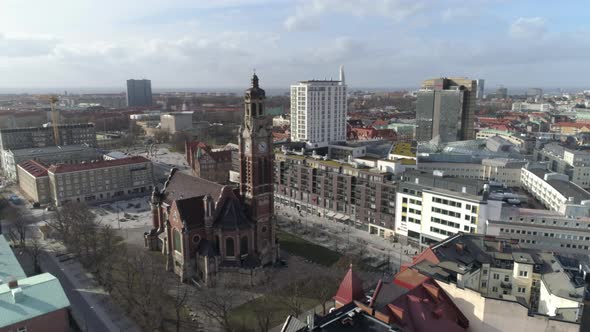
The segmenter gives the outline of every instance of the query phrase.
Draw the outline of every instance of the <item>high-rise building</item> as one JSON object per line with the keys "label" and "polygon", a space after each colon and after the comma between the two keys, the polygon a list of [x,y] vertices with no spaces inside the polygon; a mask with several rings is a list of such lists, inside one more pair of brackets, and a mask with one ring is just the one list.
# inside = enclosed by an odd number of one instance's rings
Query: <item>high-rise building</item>
{"label": "high-rise building", "polygon": [[316,80],[302,81],[297,84],[291,86],[291,140],[294,142],[306,142],[308,147],[312,148],[323,147],[332,142],[341,142],[346,141],[346,126],[347,104],[346,86],[343,67],[341,65],[339,80]]}
{"label": "high-rise building", "polygon": [[152,96],[151,81],[146,79],[137,80],[133,79],[129,79],[127,82],[127,107],[133,107],[152,106]]}
{"label": "high-rise building", "polygon": [[484,95],[484,79],[478,79],[477,82],[477,87],[476,98],[479,99],[483,99]]}
{"label": "high-rise building", "polygon": [[416,140],[424,142],[434,140],[442,143],[463,140],[474,139],[475,135],[474,130],[474,115],[475,103],[476,81],[465,78],[440,78],[423,81],[422,88],[418,93],[418,98],[416,108]]}
{"label": "high-rise building", "polygon": [[508,97],[507,88],[503,87],[499,87],[496,92],[496,98],[502,99],[506,99]]}
{"label": "high-rise building", "polygon": [[540,88],[528,88],[526,94],[527,99],[537,100],[538,99],[542,99],[543,95],[543,90]]}

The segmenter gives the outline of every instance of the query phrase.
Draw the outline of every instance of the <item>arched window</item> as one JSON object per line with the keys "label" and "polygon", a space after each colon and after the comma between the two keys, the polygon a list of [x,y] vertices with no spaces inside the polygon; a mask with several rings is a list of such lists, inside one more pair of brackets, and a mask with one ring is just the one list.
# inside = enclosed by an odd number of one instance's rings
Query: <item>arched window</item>
{"label": "arched window", "polygon": [[227,239],[226,237],[226,242],[225,246],[226,252],[226,257],[233,257],[235,256],[234,239],[230,237],[228,237]]}
{"label": "arched window", "polygon": [[256,105],[257,104],[253,103],[251,105],[251,115],[253,116],[257,116],[256,109]]}
{"label": "arched window", "polygon": [[261,233],[266,233],[267,229],[266,227],[262,227],[261,231],[263,232]]}
{"label": "arched window", "polygon": [[248,238],[247,236],[243,236],[240,241],[240,255],[243,255],[248,254]]}
{"label": "arched window", "polygon": [[214,246],[215,244],[215,250],[216,248],[217,252],[221,254],[220,245],[220,240],[219,236],[215,236],[215,241]]}
{"label": "arched window", "polygon": [[174,250],[180,253],[182,253],[181,236],[179,231],[178,230],[174,230],[173,233],[173,238]]}

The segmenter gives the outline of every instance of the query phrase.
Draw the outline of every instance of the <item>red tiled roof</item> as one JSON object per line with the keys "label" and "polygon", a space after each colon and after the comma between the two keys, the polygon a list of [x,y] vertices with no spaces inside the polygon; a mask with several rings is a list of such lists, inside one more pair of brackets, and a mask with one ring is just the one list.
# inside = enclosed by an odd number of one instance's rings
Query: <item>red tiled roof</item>
{"label": "red tiled roof", "polygon": [[35,177],[40,177],[47,176],[48,172],[48,168],[43,164],[37,161],[33,160],[29,160],[19,163],[20,167],[30,174]]}
{"label": "red tiled roof", "polygon": [[94,169],[134,164],[150,162],[150,160],[140,156],[134,156],[134,157],[112,160],[108,160],[100,161],[92,163],[68,164],[63,164],[51,165],[48,170],[49,172],[54,173],[63,173]]}
{"label": "red tiled roof", "polygon": [[567,122],[566,122],[559,122],[552,125],[554,127],[572,127],[579,128],[588,127],[588,124],[586,123]]}
{"label": "red tiled roof", "polygon": [[395,275],[393,282],[395,284],[403,287],[407,289],[411,289],[423,283],[428,277],[410,268],[408,268]]}
{"label": "red tiled roof", "polygon": [[341,283],[336,294],[333,299],[341,303],[342,304],[346,304],[354,301],[355,300],[361,300],[365,297],[363,289],[362,281],[353,271],[351,265],[347,273]]}
{"label": "red tiled roof", "polygon": [[469,326],[469,321],[456,306],[451,299],[437,283],[431,278],[427,278],[426,280],[395,299],[386,306],[387,310],[381,313],[390,316],[390,321],[402,327],[404,331],[413,332],[442,331],[455,332],[465,331]]}

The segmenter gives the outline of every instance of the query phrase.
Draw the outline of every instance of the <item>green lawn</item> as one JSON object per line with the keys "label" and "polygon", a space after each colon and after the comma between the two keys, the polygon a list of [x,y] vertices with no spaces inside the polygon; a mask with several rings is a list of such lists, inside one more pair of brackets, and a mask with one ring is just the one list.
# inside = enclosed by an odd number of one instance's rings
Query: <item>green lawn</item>
{"label": "green lawn", "polygon": [[341,258],[341,254],[332,250],[310,242],[292,234],[282,232],[278,232],[277,236],[278,236],[281,249],[282,249],[296,256],[300,256],[313,262],[319,264],[329,267],[336,263]]}
{"label": "green lawn", "polygon": [[[263,311],[271,313],[269,325],[271,329],[276,326],[283,323],[287,317],[291,312],[281,296],[274,294],[268,294],[248,302],[232,310],[230,317],[230,321],[236,326],[244,327],[248,330],[259,331],[257,316]],[[309,310],[318,305],[318,301],[313,299],[303,298],[302,301],[302,307],[304,312]]]}

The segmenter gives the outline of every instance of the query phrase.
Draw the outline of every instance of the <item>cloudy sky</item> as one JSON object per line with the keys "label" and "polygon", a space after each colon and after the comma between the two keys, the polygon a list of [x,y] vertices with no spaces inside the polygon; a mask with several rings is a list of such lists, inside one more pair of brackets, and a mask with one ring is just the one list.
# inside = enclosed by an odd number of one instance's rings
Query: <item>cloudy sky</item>
{"label": "cloudy sky", "polygon": [[77,88],[94,87],[123,88],[126,78],[150,78],[154,88],[234,88],[246,85],[254,67],[265,87],[282,88],[297,80],[337,77],[339,64],[345,65],[348,84],[355,87],[416,87],[422,79],[439,76],[466,76],[486,79],[486,88],[493,89],[498,86],[588,87],[590,74],[590,26],[588,1],[484,0],[208,0],[0,0],[0,88]]}

